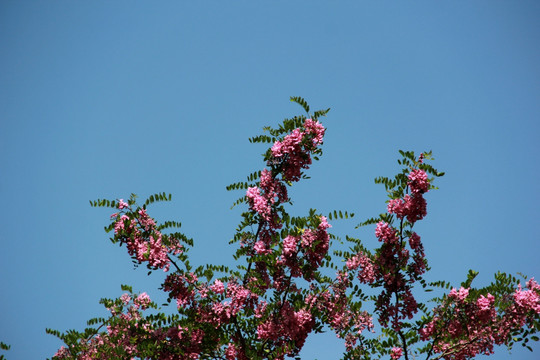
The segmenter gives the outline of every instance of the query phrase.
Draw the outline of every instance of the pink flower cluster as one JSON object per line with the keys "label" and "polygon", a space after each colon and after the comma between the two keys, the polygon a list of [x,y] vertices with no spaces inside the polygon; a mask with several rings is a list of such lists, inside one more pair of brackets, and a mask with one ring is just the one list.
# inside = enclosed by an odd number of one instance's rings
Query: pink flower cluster
{"label": "pink flower cluster", "polygon": [[[369,313],[358,308],[353,310],[350,306],[347,291],[351,284],[348,273],[346,272],[338,272],[336,280],[329,289],[324,290],[318,293],[310,294],[306,299],[306,303],[324,315],[329,321],[328,325],[332,328],[338,337],[344,337],[347,351],[352,351],[365,330],[372,331],[374,330],[373,319]],[[311,290],[315,290],[314,285]]]}
{"label": "pink flower cluster", "polygon": [[[287,268],[293,278],[302,276],[308,281],[312,279],[313,273],[320,266],[329,246],[329,237],[327,230],[330,226],[325,217],[321,217],[316,229],[305,229],[302,234],[297,236],[293,235],[286,236],[280,246],[279,241],[280,237],[276,230],[282,228],[282,220],[278,212],[278,205],[288,200],[285,182],[299,181],[301,170],[307,168],[311,162],[311,153],[322,143],[325,130],[320,123],[311,119],[307,119],[301,128],[295,129],[280,141],[276,141],[271,149],[272,155],[275,159],[282,159],[278,166],[274,166],[272,170],[264,169],[261,173],[259,186],[247,188],[246,196],[250,208],[260,219],[257,239],[248,239],[247,244],[250,240],[253,251],[252,255],[267,255],[272,253],[277,249],[281,249],[281,253],[276,264],[277,268],[272,273],[273,282],[271,282],[268,268],[264,262],[256,262],[256,269],[260,278],[266,286],[271,286],[278,290],[283,289],[289,284],[286,273]],[[281,173],[281,179],[277,178]]]}
{"label": "pink flower cluster", "polygon": [[[284,355],[295,355],[303,346],[308,335],[315,324],[313,317],[309,310],[303,309],[297,310],[287,301],[278,305],[279,312],[268,312],[261,316],[266,319],[257,327],[257,338],[263,340],[270,340],[278,346],[283,347],[283,353],[277,354],[277,358],[283,359]],[[294,342],[294,349],[287,345]]]}
{"label": "pink flower cluster", "polygon": [[527,283],[528,290],[522,290],[522,289],[520,284],[513,295],[515,303],[516,310],[523,312],[526,312],[530,310],[536,313],[540,313],[540,285],[532,277]]}
{"label": "pink flower cluster", "polygon": [[349,270],[355,270],[360,267],[362,269],[358,273],[358,278],[361,283],[368,284],[372,283],[376,280],[375,273],[375,269],[373,263],[373,261],[362,252],[361,252],[346,261],[346,265]]}
{"label": "pink flower cluster", "polygon": [[423,196],[423,194],[429,191],[429,180],[425,171],[418,169],[413,169],[408,176],[408,186],[412,194],[412,195],[407,194],[401,199],[391,199],[388,205],[388,212],[395,214],[398,218],[402,219],[406,217],[408,221],[412,224],[419,220],[423,219],[427,215],[426,202]]}
{"label": "pink flower cluster", "polygon": [[520,284],[511,298],[506,300],[503,311],[498,314],[495,305],[495,298],[491,293],[481,294],[475,298],[471,298],[469,288],[452,289],[444,303],[440,306],[434,309],[435,317],[420,330],[420,335],[423,340],[433,340],[435,353],[440,353],[443,358],[459,360],[472,358],[479,354],[489,355],[493,353],[494,345],[506,344],[511,338],[514,330],[533,325],[531,314],[540,314],[540,287],[533,278],[527,282],[528,290],[522,290]]}
{"label": "pink flower cluster", "polygon": [[430,184],[426,172],[420,169],[414,169],[409,173],[408,178],[409,180],[408,185],[411,190],[412,194],[422,194],[428,192]]}
{"label": "pink flower cluster", "polygon": [[198,280],[197,276],[192,273],[186,275],[173,273],[168,275],[162,286],[163,290],[169,293],[169,297],[176,300],[178,309],[179,308],[187,307],[189,305],[194,305],[196,302],[196,294],[194,290],[196,287]]}
{"label": "pink flower cluster", "polygon": [[261,216],[261,218],[269,224],[271,229],[275,229],[280,228],[280,224],[276,223],[277,215],[273,212],[272,207],[276,202],[284,202],[288,199],[286,186],[282,182],[272,177],[271,172],[266,169],[264,169],[261,173],[260,187],[249,187],[246,194],[250,207]]}
{"label": "pink flower cluster", "polygon": [[291,276],[296,277],[302,276],[308,281],[312,280],[313,272],[321,266],[323,258],[327,254],[329,247],[329,236],[326,230],[331,226],[327,221],[326,217],[321,216],[320,221],[316,229],[305,229],[303,233],[299,236],[288,235],[283,241],[283,248],[281,257],[276,264],[287,266],[290,270]]}
{"label": "pink flower cluster", "polygon": [[306,119],[304,123],[304,130],[298,128],[294,130],[290,134],[286,135],[282,141],[276,141],[271,149],[272,155],[276,158],[281,158],[287,156],[285,163],[283,165],[283,179],[287,181],[299,181],[302,169],[307,169],[312,163],[310,153],[312,151],[323,142],[323,137],[326,129],[317,121],[310,119]]}
{"label": "pink flower cluster", "polygon": [[[89,338],[80,339],[77,345],[79,353],[77,359],[85,360],[110,358],[111,354],[115,354],[119,357],[126,358],[136,357],[139,352],[139,345],[154,338],[161,330],[153,330],[151,325],[142,316],[139,310],[146,310],[152,303],[149,297],[146,293],[142,293],[135,298],[132,304],[130,304],[132,297],[128,294],[123,294],[120,299],[109,307],[112,316],[107,323],[106,332],[99,333]],[[63,346],[55,355],[55,359],[72,359],[69,349]]]}
{"label": "pink flower cluster", "polygon": [[[171,237],[167,237],[168,246],[163,243],[164,236],[156,227],[156,222],[147,213],[145,209],[140,209],[136,212],[129,211],[128,205],[120,199],[118,209],[122,211],[120,214],[112,214],[116,218],[114,225],[115,239],[126,244],[129,254],[135,258],[140,263],[147,262],[149,268],[157,269],[160,268],[167,272],[170,267],[170,263],[169,254],[178,255],[183,251],[183,247],[179,244],[178,240]],[[128,211],[124,213],[126,208]]]}
{"label": "pink flower cluster", "polygon": [[393,347],[391,351],[391,358],[394,360],[396,360],[400,358],[403,354],[403,349],[399,347]]}
{"label": "pink flower cluster", "polygon": [[[386,327],[390,323],[395,332],[400,330],[405,319],[411,319],[418,310],[418,305],[412,293],[412,287],[414,282],[419,280],[426,270],[426,264],[424,251],[420,236],[414,232],[404,230],[404,226],[413,226],[415,222],[422,219],[426,214],[426,202],[422,195],[430,189],[429,180],[425,171],[418,169],[413,169],[409,172],[407,186],[411,194],[406,194],[401,198],[389,200],[388,212],[396,215],[398,219],[407,218],[409,224],[401,222],[399,230],[383,220],[378,223],[375,230],[375,235],[382,244],[373,259],[368,259],[373,262],[373,269],[367,277],[360,272],[359,279],[382,285],[383,289],[376,301],[376,309],[379,314],[379,322]],[[348,269],[355,269],[359,262],[360,258],[354,257],[347,262]],[[406,238],[407,234],[410,251],[407,247]],[[395,296],[400,301],[393,301]],[[363,266],[369,270],[368,265]]]}
{"label": "pink flower cluster", "polygon": [[327,222],[327,218],[321,215],[319,224],[315,230],[310,229],[306,229],[302,235],[301,240],[301,246],[303,250],[305,259],[315,269],[320,266],[329,249],[329,236],[327,230],[331,225]]}
{"label": "pink flower cluster", "polygon": [[462,287],[458,290],[454,288],[453,287],[448,296],[449,298],[454,300],[460,303],[463,303],[469,294],[469,290],[470,289]]}
{"label": "pink flower cluster", "polygon": [[134,306],[136,309],[140,307],[143,310],[147,309],[149,306],[151,302],[150,298],[146,292],[144,292],[138,296],[134,301]]}
{"label": "pink flower cluster", "polygon": [[[412,262],[409,262],[410,258],[409,250],[405,248],[404,243],[400,238],[398,230],[385,222],[378,222],[375,233],[379,240],[383,243],[374,260],[374,276],[370,279],[381,281],[384,289],[378,297],[376,304],[376,309],[380,313],[379,322],[384,326],[388,326],[388,323],[391,319],[393,330],[400,330],[403,319],[411,319],[417,311],[417,303],[412,293],[412,283],[418,279],[425,271],[425,266],[423,248],[420,241],[420,237],[416,233],[412,233],[410,241],[414,246],[412,246],[414,253]],[[395,302],[391,300],[394,295],[400,297],[401,302]]]}
{"label": "pink flower cluster", "polygon": [[[282,180],[278,180],[268,169],[264,169],[261,173],[261,177],[259,187],[249,187],[246,194],[251,209],[260,215],[263,220],[268,224],[270,230],[279,229],[281,226],[278,221],[278,217],[273,209],[273,205],[277,203],[281,203],[288,200],[287,190],[283,181],[296,181],[300,180],[301,170],[309,168],[311,161],[310,153],[316,149],[322,143],[325,130],[323,126],[318,122],[311,119],[306,119],[304,123],[304,129],[298,128],[294,130],[281,141],[276,141],[271,150],[273,157],[279,159],[284,159],[279,172],[282,174]],[[267,249],[269,244],[258,244],[258,252],[263,252]]]}
{"label": "pink flower cluster", "polygon": [[214,302],[213,309],[215,314],[220,322],[228,322],[228,320],[234,317],[241,311],[247,308],[253,310],[256,306],[258,302],[258,295],[252,292],[247,288],[237,283],[235,279],[228,282],[225,294],[230,301],[226,301],[222,303]]}

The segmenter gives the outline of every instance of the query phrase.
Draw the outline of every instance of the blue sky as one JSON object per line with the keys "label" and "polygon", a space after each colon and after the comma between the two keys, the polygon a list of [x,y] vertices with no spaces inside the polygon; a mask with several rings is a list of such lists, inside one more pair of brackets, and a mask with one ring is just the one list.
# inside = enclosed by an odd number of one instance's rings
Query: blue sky
{"label": "blue sky", "polygon": [[[497,270],[540,277],[538,221],[540,215],[538,186],[540,145],[540,3],[533,1],[489,1],[466,2],[314,1],[147,2],[139,1],[2,1],[0,7],[0,196],[2,200],[0,328],[0,340],[12,345],[7,359],[38,359],[52,356],[61,343],[44,329],[82,329],[90,317],[107,315],[98,300],[121,296],[120,284],[126,283],[158,300],[161,272],[148,277],[144,269],[134,270],[124,249],[112,245],[103,231],[111,211],[90,208],[88,200],[99,198],[127,198],[132,191],[143,198],[155,192],[173,193],[173,202],[155,206],[151,213],[161,220],[181,220],[184,232],[196,240],[193,263],[232,263],[233,248],[227,245],[234,233],[241,209],[230,211],[230,204],[242,194],[225,192],[225,186],[262,167],[262,147],[249,144],[247,137],[260,134],[262,127],[300,113],[301,108],[289,102],[289,96],[304,96],[314,109],[332,107],[324,122],[328,129],[322,159],[310,169],[311,179],[293,188],[294,212],[304,214],[311,206],[325,213],[336,208],[356,212],[356,221],[333,223],[335,233],[357,235],[368,244],[376,242],[372,229],[354,230],[355,223],[384,211],[385,189],[372,183],[375,176],[395,174],[398,149],[435,152],[435,167],[447,173],[438,183],[440,190],[428,194],[428,217],[417,226],[433,269],[429,277],[460,284],[470,267],[481,272],[476,285],[486,285]],[[319,335],[306,344],[304,358],[335,359],[342,351],[333,335]],[[502,348],[492,359],[537,359],[540,347],[537,343],[532,354],[517,347],[511,356]]]}

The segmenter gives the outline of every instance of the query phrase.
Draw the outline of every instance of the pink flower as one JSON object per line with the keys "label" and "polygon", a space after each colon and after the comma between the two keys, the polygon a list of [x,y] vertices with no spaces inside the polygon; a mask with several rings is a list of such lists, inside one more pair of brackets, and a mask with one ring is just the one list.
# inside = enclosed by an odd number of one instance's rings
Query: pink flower
{"label": "pink flower", "polygon": [[282,141],[276,141],[271,149],[273,158],[284,158],[282,169],[282,179],[290,181],[296,181],[300,180],[301,170],[309,168],[312,161],[310,154],[318,145],[322,144],[325,129],[320,123],[311,119],[307,119],[304,123],[304,131],[299,128],[295,129],[289,134],[284,137]]}
{"label": "pink flower", "polygon": [[296,252],[298,240],[296,237],[289,235],[283,241],[283,254],[286,256],[290,256],[294,254]]}
{"label": "pink flower", "polygon": [[128,216],[124,214],[116,222],[114,226],[115,234],[117,234],[121,232],[121,231],[125,229],[125,220],[129,220],[129,218]]}
{"label": "pink flower", "polygon": [[210,289],[216,293],[218,294],[222,294],[224,291],[224,286],[223,282],[217,279],[216,279],[213,285],[210,286]]}
{"label": "pink flower", "polygon": [[134,304],[141,307],[142,311],[143,310],[147,309],[151,302],[150,298],[146,292],[142,292],[134,301]]}
{"label": "pink flower", "polygon": [[396,234],[397,231],[387,223],[385,222],[379,222],[376,227],[375,234],[378,237],[379,241],[383,241],[383,242],[391,244],[395,244],[398,240]]}
{"label": "pink flower", "polygon": [[246,193],[251,208],[261,215],[265,220],[270,221],[271,219],[271,209],[266,198],[262,196],[258,187],[249,187]]}
{"label": "pink flower", "polygon": [[430,322],[424,327],[419,330],[421,340],[423,340],[423,341],[427,340],[432,336],[435,331],[435,324],[437,320],[436,316],[431,322]]}
{"label": "pink flower", "polygon": [[514,299],[517,306],[526,310],[526,311],[531,310],[535,311],[536,313],[540,313],[540,297],[534,288],[534,282],[532,287],[534,289],[526,290],[522,290],[520,284],[514,295]]}
{"label": "pink flower", "polygon": [[130,298],[129,294],[125,293],[126,294],[123,294],[120,298],[124,304],[125,305],[127,305],[131,300],[131,296]]}
{"label": "pink flower", "polygon": [[412,223],[422,219],[426,216],[427,212],[426,208],[427,206],[426,201],[420,193],[413,193],[413,196],[406,195],[404,198],[405,203],[407,220]]}
{"label": "pink flower", "polygon": [[272,204],[276,203],[276,198],[281,202],[288,200],[287,190],[284,184],[279,180],[273,178],[271,172],[265,169],[261,172],[261,176],[260,185],[262,190],[264,190],[264,197]]}
{"label": "pink flower", "polygon": [[146,231],[149,231],[151,227],[153,227],[156,225],[155,220],[148,216],[146,209],[140,209],[138,213],[139,213],[139,221]]}
{"label": "pink flower", "polygon": [[409,173],[408,179],[409,179],[408,185],[413,193],[417,193],[422,194],[429,191],[429,182],[428,177],[424,170],[416,169]]}
{"label": "pink flower", "polygon": [[425,199],[422,197],[421,193],[413,193],[413,196],[405,195],[403,199],[394,199],[390,200],[387,206],[388,212],[395,214],[398,218],[402,219],[406,216],[409,222],[413,223],[421,219],[426,216],[427,212],[426,207],[427,207]]}
{"label": "pink flower", "polygon": [[360,266],[359,256],[354,256],[346,261],[346,265],[349,270],[354,270]]}
{"label": "pink flower", "polygon": [[321,222],[320,223],[318,227],[318,229],[323,230],[325,230],[332,227],[327,221],[327,218],[325,216],[321,216],[320,219]]}
{"label": "pink flower", "polygon": [[391,351],[391,358],[395,360],[399,359],[402,355],[403,351],[402,348],[398,347],[393,347]]}
{"label": "pink flower", "polygon": [[325,133],[325,129],[322,124],[317,121],[313,121],[312,119],[306,119],[304,125],[307,134],[313,134],[312,142],[314,146],[316,146],[323,143],[323,137]]}
{"label": "pink flower", "polygon": [[480,311],[490,311],[491,308],[493,303],[494,303],[494,299],[493,295],[489,294],[487,295],[489,296],[485,297],[482,294],[477,300],[477,306],[479,307]]}
{"label": "pink flower", "polygon": [[329,236],[326,229],[332,226],[328,223],[326,217],[321,216],[319,225],[316,230],[306,229],[302,235],[301,238],[300,244],[304,251],[305,258],[314,268],[318,268],[321,264],[324,257],[328,251],[329,245]]}
{"label": "pink flower", "polygon": [[410,237],[409,239],[409,243],[412,249],[415,250],[419,248],[421,244],[421,240],[419,235],[417,233],[413,232]]}
{"label": "pink flower", "polygon": [[54,356],[60,359],[68,358],[70,355],[69,349],[63,346],[61,346],[61,347],[56,353]]}
{"label": "pink flower", "polygon": [[462,287],[458,290],[454,288],[453,287],[448,296],[449,298],[458,300],[459,302],[463,302],[467,297],[469,293],[469,289],[467,289]]}
{"label": "pink flower", "polygon": [[228,360],[236,360],[238,355],[237,350],[234,343],[229,343],[225,352],[226,358]]}
{"label": "pink flower", "polygon": [[268,249],[263,241],[257,241],[254,246],[254,250],[255,250],[257,254],[259,254],[263,255],[271,253],[271,249]]}
{"label": "pink flower", "polygon": [[361,266],[361,270],[358,274],[358,279],[363,283],[369,284],[375,281],[375,269],[371,259],[366,256],[363,252],[359,252],[358,254],[351,258],[346,261],[346,265],[349,270],[354,270]]}
{"label": "pink flower", "polygon": [[118,201],[117,208],[121,210],[121,209],[128,208],[129,206],[123,199],[119,199]]}
{"label": "pink flower", "polygon": [[403,218],[407,215],[407,207],[405,206],[405,202],[401,199],[393,199],[389,201],[387,208],[389,213],[391,213],[396,214],[398,218],[402,219]]}

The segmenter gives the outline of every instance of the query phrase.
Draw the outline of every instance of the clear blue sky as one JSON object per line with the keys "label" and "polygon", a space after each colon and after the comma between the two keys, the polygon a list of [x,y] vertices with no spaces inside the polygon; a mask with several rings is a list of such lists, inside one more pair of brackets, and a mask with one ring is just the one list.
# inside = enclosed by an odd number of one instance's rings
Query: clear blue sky
{"label": "clear blue sky", "polygon": [[[291,192],[300,214],[312,206],[324,212],[337,208],[355,212],[359,218],[352,223],[334,223],[334,232],[359,236],[368,244],[375,241],[373,230],[355,231],[353,225],[384,210],[385,190],[372,182],[375,176],[395,174],[397,149],[434,150],[436,167],[448,174],[437,183],[441,189],[428,194],[428,216],[419,227],[433,269],[431,279],[444,278],[458,285],[470,268],[480,271],[477,285],[487,284],[497,270],[540,277],[539,253],[540,57],[540,3],[536,1],[271,1],[113,1],[4,1],[0,3],[0,144],[1,253],[0,340],[12,345],[7,359],[39,359],[52,356],[61,342],[44,332],[46,327],[62,330],[83,328],[88,318],[107,315],[98,299],[121,296],[120,284],[127,283],[159,300],[161,272],[147,278],[145,269],[134,270],[124,249],[112,245],[103,231],[111,211],[90,208],[87,200],[99,198],[127,198],[131,192],[144,196],[161,191],[173,193],[173,202],[154,207],[153,214],[162,220],[181,220],[185,232],[196,240],[193,263],[232,263],[232,248],[227,245],[240,218],[229,206],[240,193],[226,193],[225,186],[260,168],[263,148],[249,144],[246,138],[259,134],[262,127],[299,113],[301,109],[288,101],[289,96],[304,96],[314,108],[333,108],[324,122],[328,128],[323,159],[310,170],[311,180],[299,185]],[[333,335],[321,335],[306,344],[305,359],[335,359],[342,353]],[[517,348],[511,357],[503,348],[492,359],[538,359],[540,346],[535,343],[536,354]]]}

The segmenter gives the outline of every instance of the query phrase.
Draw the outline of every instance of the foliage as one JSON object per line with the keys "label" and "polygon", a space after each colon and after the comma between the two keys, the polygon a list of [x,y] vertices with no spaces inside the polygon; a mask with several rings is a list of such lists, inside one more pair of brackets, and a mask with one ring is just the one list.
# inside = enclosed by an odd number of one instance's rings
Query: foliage
{"label": "foliage", "polygon": [[[8,350],[10,349],[10,345],[8,345],[2,342],[0,342],[0,349],[4,350]],[[4,355],[2,354],[0,354],[0,360],[2,360],[6,359]]]}
{"label": "foliage", "polygon": [[[189,261],[188,252],[195,242],[180,231],[181,223],[174,221],[156,222],[146,210],[155,203],[172,200],[166,193],[152,195],[140,205],[133,193],[127,201],[102,199],[90,202],[92,206],[116,209],[105,231],[112,233],[111,241],[126,247],[136,266],[144,264],[150,272],[161,269],[168,273],[160,288],[168,294],[168,303],[177,307],[173,315],[166,315],[145,293],[137,294],[128,286],[121,286],[124,293],[119,299],[102,299],[101,303],[110,311],[110,317],[89,319],[87,329],[81,332],[71,330],[63,333],[49,328],[47,332],[60,338],[66,345],[55,354],[54,359],[270,359],[297,358],[309,334],[331,331],[345,340],[343,359],[370,359],[385,358],[468,359],[480,354],[492,354],[494,345],[521,344],[527,348],[540,329],[540,286],[531,278],[522,286],[517,278],[503,273],[495,274],[495,282],[484,288],[471,287],[477,272],[471,271],[458,290],[445,281],[428,282],[423,278],[429,268],[421,239],[413,227],[427,215],[426,193],[437,188],[432,184],[436,178],[444,175],[427,162],[433,160],[431,152],[423,152],[418,156],[412,151],[400,151],[400,172],[392,178],[379,176],[374,182],[383,185],[388,195],[387,212],[362,222],[358,226],[376,225],[375,232],[379,247],[368,247],[352,236],[340,239],[329,232],[329,221],[352,218],[355,214],[336,210],[325,216],[312,209],[306,216],[291,216],[287,209],[292,205],[288,189],[306,176],[305,171],[321,156],[325,129],[319,119],[327,114],[329,109],[311,112],[304,98],[294,97],[290,100],[300,105],[307,114],[286,119],[275,128],[265,127],[264,134],[250,138],[251,143],[272,144],[263,155],[266,168],[251,173],[245,180],[229,185],[227,191],[241,190],[243,195],[232,205],[246,205],[231,243],[237,247],[234,257],[238,265],[234,268],[210,264],[194,267]],[[436,289],[441,293],[432,299],[434,307],[417,300],[419,292],[429,293]]]}

